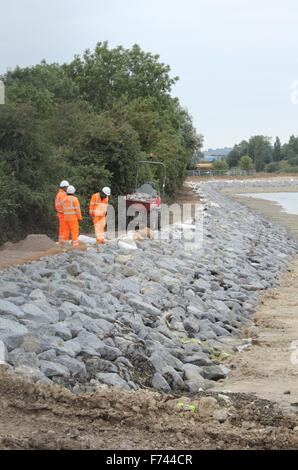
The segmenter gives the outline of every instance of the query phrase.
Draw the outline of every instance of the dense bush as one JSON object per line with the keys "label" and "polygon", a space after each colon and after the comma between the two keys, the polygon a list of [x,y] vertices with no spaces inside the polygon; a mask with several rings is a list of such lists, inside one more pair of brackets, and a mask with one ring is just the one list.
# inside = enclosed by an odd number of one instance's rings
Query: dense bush
{"label": "dense bush", "polygon": [[[197,135],[188,112],[182,108],[177,98],[171,97],[171,90],[178,77],[170,77],[170,68],[159,61],[159,57],[142,51],[137,45],[128,50],[121,47],[110,49],[107,43],[99,43],[93,52],[87,50],[82,57],[76,56],[71,63],[62,65],[42,63],[30,68],[17,68],[1,78],[6,84],[6,104],[0,107],[0,208],[1,212],[0,233],[0,243],[10,239],[17,239],[33,230],[50,234],[57,230],[53,202],[58,182],[62,179],[69,179],[76,187],[85,216],[90,195],[104,185],[111,185],[114,196],[125,194],[134,188],[136,162],[153,154],[157,160],[163,161],[167,168],[166,194],[172,195],[183,182],[185,170],[195,152],[200,150],[202,143],[201,135]],[[158,179],[158,174],[148,170],[148,179]],[[88,221],[84,227],[88,229]]]}

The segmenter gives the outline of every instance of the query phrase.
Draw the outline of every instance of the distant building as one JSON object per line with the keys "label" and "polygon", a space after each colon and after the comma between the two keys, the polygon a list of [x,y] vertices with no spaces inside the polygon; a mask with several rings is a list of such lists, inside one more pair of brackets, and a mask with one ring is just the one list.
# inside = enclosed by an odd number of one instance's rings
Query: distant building
{"label": "distant building", "polygon": [[207,162],[212,162],[223,159],[224,158],[229,154],[232,149],[227,147],[224,148],[212,149],[211,148],[206,151],[203,152],[204,160],[209,161]]}
{"label": "distant building", "polygon": [[225,158],[225,156],[223,155],[204,155],[204,159],[209,162],[213,162]]}

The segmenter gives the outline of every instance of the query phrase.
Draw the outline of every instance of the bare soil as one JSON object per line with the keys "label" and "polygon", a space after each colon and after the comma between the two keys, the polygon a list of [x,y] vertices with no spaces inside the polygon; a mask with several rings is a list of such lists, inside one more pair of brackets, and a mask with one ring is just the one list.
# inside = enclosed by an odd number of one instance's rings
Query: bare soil
{"label": "bare soil", "polygon": [[4,370],[0,370],[0,449],[172,449],[293,449],[298,448],[297,418],[283,415],[278,408],[268,401],[258,399],[248,394],[231,394],[226,404],[227,398],[219,398],[220,407],[229,413],[228,420],[221,424],[206,412],[206,406],[200,406],[199,393],[190,402],[199,405],[196,413],[177,410],[178,398],[149,391],[127,392],[114,389],[102,390],[92,394],[75,395],[61,387],[48,385],[38,386],[15,377]]}
{"label": "bare soil", "polygon": [[[22,241],[15,243],[7,242],[0,247],[0,270],[11,266],[15,266],[38,260],[42,257],[55,255],[64,251],[68,251],[72,249],[71,246],[65,247],[63,248],[45,235],[37,234],[32,234]],[[85,249],[84,245],[80,242],[80,248]]]}

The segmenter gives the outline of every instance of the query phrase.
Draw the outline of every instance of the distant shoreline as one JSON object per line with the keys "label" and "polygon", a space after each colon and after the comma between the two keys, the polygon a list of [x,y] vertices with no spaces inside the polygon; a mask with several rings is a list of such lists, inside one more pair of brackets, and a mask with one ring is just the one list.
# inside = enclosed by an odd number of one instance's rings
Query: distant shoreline
{"label": "distant shoreline", "polygon": [[290,214],[284,212],[282,206],[275,202],[249,197],[238,196],[239,194],[252,193],[268,193],[291,192],[298,192],[298,184],[293,186],[278,186],[280,187],[272,186],[261,187],[231,188],[222,190],[226,195],[239,203],[268,218],[273,222],[286,227],[294,238],[298,239],[298,215]]}

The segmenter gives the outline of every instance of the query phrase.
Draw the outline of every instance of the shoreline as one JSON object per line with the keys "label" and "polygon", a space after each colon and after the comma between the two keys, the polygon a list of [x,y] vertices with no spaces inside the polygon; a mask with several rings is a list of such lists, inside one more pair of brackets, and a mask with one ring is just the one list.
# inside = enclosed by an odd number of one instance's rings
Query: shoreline
{"label": "shoreline", "polygon": [[[298,254],[295,254],[288,268],[288,272],[280,273],[276,287],[265,291],[255,312],[252,316],[253,327],[243,331],[244,337],[252,337],[252,345],[243,353],[238,353],[229,364],[232,372],[216,390],[223,392],[227,391],[235,393],[252,393],[259,397],[277,403],[287,414],[298,414],[298,364],[296,360],[298,333]],[[282,226],[286,228],[294,239],[298,239],[298,215],[287,214],[277,202],[249,197],[240,196],[239,194],[252,193],[259,193],[298,192],[298,185],[294,187],[281,187],[235,188],[221,191],[228,197],[271,221],[277,226]]]}

